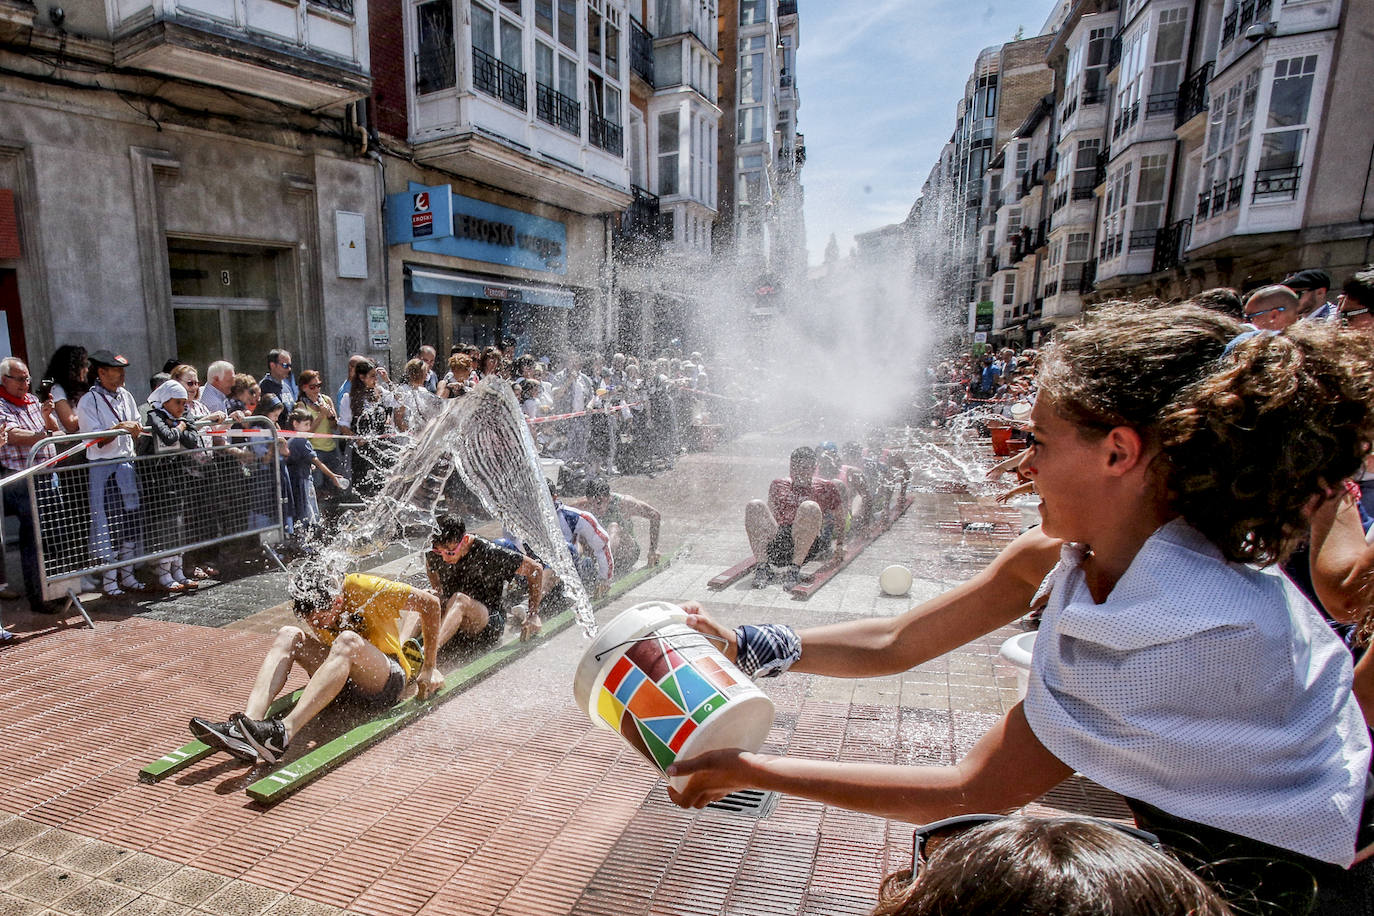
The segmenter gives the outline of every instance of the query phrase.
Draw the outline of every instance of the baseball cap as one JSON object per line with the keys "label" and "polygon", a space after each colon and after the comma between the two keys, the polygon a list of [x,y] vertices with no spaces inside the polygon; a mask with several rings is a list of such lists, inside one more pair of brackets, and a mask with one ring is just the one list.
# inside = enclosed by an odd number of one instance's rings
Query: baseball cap
{"label": "baseball cap", "polygon": [[1326,271],[1318,269],[1304,269],[1292,273],[1282,281],[1282,285],[1297,292],[1301,292],[1318,289],[1329,289],[1331,285],[1331,277]]}

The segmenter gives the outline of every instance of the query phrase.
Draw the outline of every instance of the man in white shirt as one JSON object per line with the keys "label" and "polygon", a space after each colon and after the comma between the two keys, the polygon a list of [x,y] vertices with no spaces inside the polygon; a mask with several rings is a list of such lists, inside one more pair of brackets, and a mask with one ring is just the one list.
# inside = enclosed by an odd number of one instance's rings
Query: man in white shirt
{"label": "man in white shirt", "polygon": [[[576,413],[586,409],[595,392],[592,381],[581,371],[582,361],[581,355],[570,351],[565,358],[565,368],[554,380],[555,388],[553,394],[556,410],[560,413]],[[560,456],[564,461],[585,462],[588,454],[590,423],[588,416],[580,416],[563,421],[567,434],[567,442]]]}
{"label": "man in white shirt", "polygon": [[227,405],[228,395],[232,387],[235,369],[231,362],[220,360],[210,364],[206,373],[206,384],[201,393],[200,401],[208,408],[210,413],[228,413]]}
{"label": "man in white shirt", "polygon": [[[92,559],[100,565],[131,559],[137,554],[140,518],[140,503],[137,482],[132,461],[137,439],[142,432],[137,401],[124,385],[128,359],[103,349],[89,355],[89,365],[96,374],[95,384],[77,405],[80,432],[112,430],[123,433],[93,440],[87,447],[86,454],[90,462],[89,493],[91,516],[90,548]],[[101,590],[108,596],[117,597],[128,591],[143,591],[144,587],[134,575],[132,564],[104,571]]]}

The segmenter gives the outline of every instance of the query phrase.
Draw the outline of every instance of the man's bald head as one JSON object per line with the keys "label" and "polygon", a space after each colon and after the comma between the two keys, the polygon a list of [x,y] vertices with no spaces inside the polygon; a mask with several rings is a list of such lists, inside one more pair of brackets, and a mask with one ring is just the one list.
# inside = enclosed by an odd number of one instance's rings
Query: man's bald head
{"label": "man's bald head", "polygon": [[1281,285],[1272,285],[1259,288],[1250,294],[1244,304],[1244,320],[1263,330],[1281,331],[1295,323],[1300,316],[1299,307],[1299,297],[1293,290]]}

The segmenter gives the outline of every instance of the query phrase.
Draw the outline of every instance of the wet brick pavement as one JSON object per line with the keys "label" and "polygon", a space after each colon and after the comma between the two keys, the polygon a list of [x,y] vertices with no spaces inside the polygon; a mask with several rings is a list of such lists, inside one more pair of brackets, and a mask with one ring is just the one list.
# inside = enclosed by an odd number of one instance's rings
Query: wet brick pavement
{"label": "wet brick pavement", "polygon": [[[246,771],[223,756],[210,758],[154,786],[137,783],[138,768],[185,741],[190,714],[225,715],[241,704],[272,633],[287,618],[281,573],[264,572],[188,596],[106,608],[94,601],[97,630],[6,608],[6,621],[24,637],[0,653],[0,916],[11,914],[379,914],[637,914],[866,913],[882,875],[910,856],[911,827],[787,797],[762,819],[715,810],[684,812],[669,803],[662,780],[611,732],[592,729],[571,698],[571,680],[585,640],[572,628],[274,807],[262,809],[243,793]],[[741,583],[718,594],[705,590],[706,580],[747,554],[741,506],[781,473],[793,441],[756,434],[712,452],[687,456],[667,475],[621,479],[615,486],[664,508],[664,552],[679,551],[675,564],[602,612],[602,620],[639,600],[699,598],[726,622],[770,620],[806,625],[897,612],[966,578],[996,553],[1003,534],[961,535],[968,497],[923,493],[900,522],[807,603]],[[1012,627],[898,676],[851,681],[790,674],[763,684],[779,710],[767,749],[823,759],[945,763],[955,760],[1015,701],[1014,677],[995,656]],[[1118,800],[1084,780],[1071,780],[1035,806],[1120,817]],[[881,597],[875,575],[893,561],[917,573],[910,600]],[[415,558],[396,555],[379,568],[398,577],[419,572]]]}

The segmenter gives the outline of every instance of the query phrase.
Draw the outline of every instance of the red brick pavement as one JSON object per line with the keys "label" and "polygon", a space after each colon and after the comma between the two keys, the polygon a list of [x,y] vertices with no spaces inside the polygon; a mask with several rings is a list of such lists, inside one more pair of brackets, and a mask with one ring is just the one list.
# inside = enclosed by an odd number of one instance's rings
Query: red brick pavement
{"label": "red brick pavement", "polygon": [[[685,812],[671,805],[654,773],[609,732],[593,731],[557,683],[553,701],[535,708],[464,707],[461,697],[271,809],[260,809],[243,794],[245,770],[225,757],[213,757],[154,786],[137,783],[138,768],[188,739],[184,722],[192,710],[220,715],[241,698],[271,637],[261,633],[130,619],[94,630],[74,629],[6,649],[0,669],[0,770],[6,775],[0,810],[207,871],[367,914],[465,914],[865,912],[879,876],[909,845],[909,829],[797,799],[786,799],[762,821],[717,811]],[[889,710],[862,711],[846,730],[846,706],[806,701],[805,678],[791,675],[770,688],[780,711],[769,745],[811,755],[897,759],[899,718]]]}

